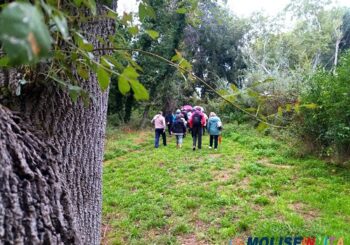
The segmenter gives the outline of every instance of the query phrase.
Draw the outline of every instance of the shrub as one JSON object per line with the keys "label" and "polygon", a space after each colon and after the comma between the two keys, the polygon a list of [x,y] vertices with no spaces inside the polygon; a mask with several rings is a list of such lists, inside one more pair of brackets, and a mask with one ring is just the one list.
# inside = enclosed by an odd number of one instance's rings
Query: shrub
{"label": "shrub", "polygon": [[314,103],[318,106],[312,110],[301,107],[300,114],[300,132],[303,138],[307,138],[312,140],[315,145],[320,145],[325,153],[329,156],[349,156],[350,150],[350,63],[350,53],[347,53],[342,59],[336,73],[324,71],[320,71],[312,77],[306,89],[301,96],[301,100],[302,104],[309,104]]}

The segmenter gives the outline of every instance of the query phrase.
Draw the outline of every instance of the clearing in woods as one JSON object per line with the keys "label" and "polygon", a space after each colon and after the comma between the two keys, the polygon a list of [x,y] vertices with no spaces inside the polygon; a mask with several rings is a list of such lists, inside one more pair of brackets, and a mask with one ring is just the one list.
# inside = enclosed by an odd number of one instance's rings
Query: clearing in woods
{"label": "clearing in woods", "polygon": [[153,149],[153,131],[136,132],[116,130],[108,130],[103,171],[103,213],[102,244],[226,244],[235,237],[260,236],[274,237],[287,236],[326,236],[344,237],[345,245],[350,239],[350,169],[338,167],[310,157],[301,159],[293,157],[293,149],[287,144],[260,134],[246,126],[228,125],[224,129],[223,143],[217,152],[208,148],[208,135],[204,136],[202,150],[193,152],[191,148],[191,135],[186,136],[183,149],[176,149],[174,137],[167,137],[169,146]]}

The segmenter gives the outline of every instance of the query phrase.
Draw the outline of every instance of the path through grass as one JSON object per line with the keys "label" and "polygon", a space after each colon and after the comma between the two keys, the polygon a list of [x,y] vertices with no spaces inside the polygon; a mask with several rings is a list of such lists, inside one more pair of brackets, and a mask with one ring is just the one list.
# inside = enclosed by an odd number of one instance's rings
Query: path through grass
{"label": "path through grass", "polygon": [[289,146],[268,137],[262,136],[246,127],[229,125],[225,127],[222,147],[216,152],[208,148],[208,137],[204,137],[204,145],[201,151],[191,152],[191,137],[187,136],[183,149],[176,150],[174,138],[170,138],[169,146],[153,149],[153,132],[123,132],[116,130],[109,131],[106,148],[103,172],[103,226],[102,230],[103,244],[228,244],[229,240],[236,236],[246,237],[250,235],[274,237],[289,235],[314,236],[314,235],[344,237],[346,245],[350,240],[350,170],[332,166],[314,158],[300,159],[293,158]]}

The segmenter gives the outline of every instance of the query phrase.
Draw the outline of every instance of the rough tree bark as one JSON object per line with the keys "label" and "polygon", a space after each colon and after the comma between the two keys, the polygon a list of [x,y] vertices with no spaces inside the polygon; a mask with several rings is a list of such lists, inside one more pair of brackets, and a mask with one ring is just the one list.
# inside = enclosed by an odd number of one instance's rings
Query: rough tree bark
{"label": "rough tree bark", "polygon": [[[0,244],[99,244],[100,238],[101,212],[101,167],[106,119],[108,92],[101,92],[94,74],[88,81],[81,81],[80,86],[90,93],[93,98],[88,106],[84,106],[82,102],[73,103],[67,94],[52,83],[47,83],[43,85],[30,84],[20,97],[15,96],[15,91],[18,78],[18,70],[0,70]],[[101,36],[106,40],[109,35],[113,35],[114,31],[113,21],[99,19],[85,24],[81,27],[93,37]],[[102,48],[96,40],[90,40],[96,48]],[[1,91],[9,91],[5,96]],[[115,1],[112,7],[117,7]]]}

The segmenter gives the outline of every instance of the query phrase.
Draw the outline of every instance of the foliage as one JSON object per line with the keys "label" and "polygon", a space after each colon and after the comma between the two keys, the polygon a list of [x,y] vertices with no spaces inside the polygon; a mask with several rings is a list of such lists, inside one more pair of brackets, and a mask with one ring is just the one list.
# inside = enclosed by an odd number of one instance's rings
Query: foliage
{"label": "foliage", "polygon": [[342,59],[336,74],[331,73],[327,71],[321,70],[313,76],[304,92],[301,94],[301,100],[306,103],[316,103],[316,109],[311,111],[302,109],[300,117],[301,121],[299,126],[302,128],[302,134],[310,137],[317,145],[317,143],[324,147],[327,155],[340,154],[349,154],[350,150],[350,78],[350,73],[349,69],[350,65],[350,53],[347,53]]}
{"label": "foliage", "polygon": [[[91,73],[96,74],[101,90],[104,91],[108,88],[112,74],[119,77],[119,90],[124,94],[132,90],[136,100],[147,100],[149,95],[138,79],[140,68],[128,53],[122,54],[122,60],[126,61],[125,65],[110,55],[104,55],[97,61],[93,53],[116,48],[119,43],[112,37],[108,40],[103,39],[108,37],[99,36],[92,38],[88,36],[89,34],[84,32],[84,25],[94,18],[118,20],[117,15],[113,10],[105,6],[105,10],[97,14],[95,1],[71,1],[62,5],[51,2],[38,1],[36,5],[22,2],[14,2],[3,6],[0,16],[0,22],[1,26],[0,37],[6,56],[1,59],[1,66],[31,64],[33,65],[40,62],[49,64],[49,68],[42,71],[32,65],[33,72],[39,72],[42,77],[52,80],[68,91],[74,102],[79,97],[89,97],[80,86],[81,80],[89,78]],[[142,12],[142,19],[152,15],[152,8],[147,6],[147,11]],[[94,15],[86,18],[85,7]],[[150,34],[155,35],[153,31],[149,29]],[[24,73],[24,80],[28,79]],[[97,45],[102,48],[98,50]]]}
{"label": "foliage", "polygon": [[[242,44],[244,36],[249,29],[249,25],[245,19],[240,19],[232,14],[225,8],[215,1],[203,1],[198,5],[201,11],[200,24],[186,27],[185,32],[184,42],[187,58],[192,61],[194,74],[203,79],[214,89],[218,89],[220,85],[220,79],[239,86],[239,80],[246,66],[240,48]],[[200,98],[207,99],[208,95],[212,100],[215,94],[209,88],[199,81],[195,81],[195,86],[200,89]]]}
{"label": "foliage", "polygon": [[168,147],[153,148],[153,133],[149,131],[124,132],[118,131],[109,131],[107,139],[103,176],[103,226],[105,231],[102,242],[110,244],[137,244],[181,244],[190,239],[197,244],[224,244],[234,237],[247,235],[277,237],[293,234],[304,236],[316,234],[322,236],[331,234],[338,238],[342,236],[348,241],[350,229],[347,224],[350,216],[350,198],[347,194],[350,187],[349,169],[328,165],[322,161],[308,157],[301,159],[293,157],[289,152],[291,148],[288,142],[280,142],[260,134],[247,125],[226,124],[223,133],[223,142],[217,152],[208,149],[209,136],[203,138],[204,148],[200,151],[192,152],[191,147],[191,138],[186,136],[183,149],[176,149],[174,138],[170,137]]}

